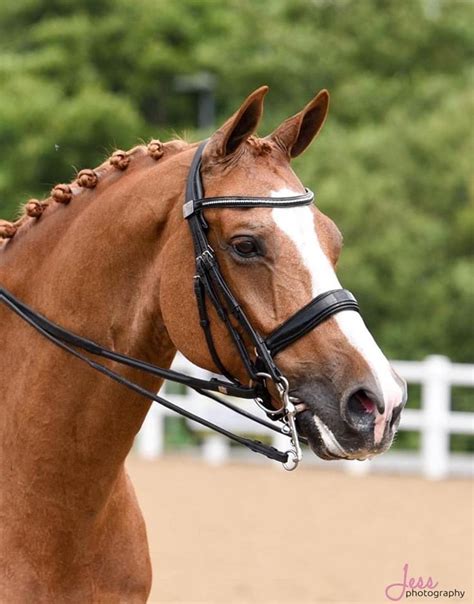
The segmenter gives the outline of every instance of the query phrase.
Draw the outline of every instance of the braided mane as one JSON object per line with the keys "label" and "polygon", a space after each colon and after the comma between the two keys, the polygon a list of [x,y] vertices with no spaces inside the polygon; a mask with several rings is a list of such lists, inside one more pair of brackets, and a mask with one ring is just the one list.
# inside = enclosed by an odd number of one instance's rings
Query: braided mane
{"label": "braided mane", "polygon": [[20,229],[27,224],[33,225],[57,204],[67,205],[76,196],[86,189],[94,189],[102,178],[113,171],[125,171],[133,159],[147,156],[156,161],[167,158],[185,149],[189,144],[183,140],[177,139],[164,143],[154,138],[146,145],[138,145],[127,151],[117,150],[105,161],[95,169],[83,169],[78,172],[74,180],[68,184],[59,184],[54,186],[49,197],[43,200],[31,199],[22,206],[20,217],[12,222],[0,219],[0,250],[7,240],[13,238]]}

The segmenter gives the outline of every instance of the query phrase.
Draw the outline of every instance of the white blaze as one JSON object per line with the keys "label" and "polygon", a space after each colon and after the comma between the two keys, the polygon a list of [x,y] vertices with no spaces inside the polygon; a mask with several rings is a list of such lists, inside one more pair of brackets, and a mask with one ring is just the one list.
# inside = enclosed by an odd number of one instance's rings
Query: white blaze
{"label": "white blaze", "polygon": [[[313,211],[307,205],[293,208],[272,208],[272,216],[276,224],[291,240],[299,252],[303,263],[311,277],[313,298],[327,291],[342,287],[329,260],[322,248],[315,228]],[[366,362],[379,386],[383,396],[385,405],[385,412],[381,415],[377,410],[374,431],[374,443],[380,442],[383,436],[386,420],[391,417],[393,408],[402,402],[403,394],[401,388],[394,378],[389,363],[365,325],[359,313],[351,310],[347,310],[334,314],[333,318],[352,347],[359,352]],[[270,192],[273,197],[297,195],[297,191],[286,189]]]}

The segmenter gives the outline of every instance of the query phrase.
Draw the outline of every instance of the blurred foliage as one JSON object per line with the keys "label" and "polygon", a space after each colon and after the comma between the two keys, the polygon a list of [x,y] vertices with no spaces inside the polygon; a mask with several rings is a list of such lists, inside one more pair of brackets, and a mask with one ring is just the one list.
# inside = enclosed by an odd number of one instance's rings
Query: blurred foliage
{"label": "blurred foliage", "polygon": [[[469,174],[472,157],[472,28],[474,5],[470,0],[183,0],[18,0],[0,4],[0,216],[13,217],[20,201],[46,194],[53,183],[70,180],[74,169],[97,165],[113,147],[128,148],[141,138],[172,136],[172,132],[195,129],[195,98],[175,90],[175,77],[205,71],[215,76],[219,120],[225,119],[251,90],[264,83],[271,85],[262,132],[267,132],[310,100],[317,90],[326,86],[332,94],[331,115],[319,140],[294,164],[303,182],[318,192],[318,205],[336,221],[348,242],[339,266],[343,283],[357,293],[366,321],[390,357],[417,359],[431,353],[443,353],[458,361],[470,361],[473,324],[469,311],[474,278],[472,264],[474,182]],[[193,139],[208,134],[195,132]]]}
{"label": "blurred foliage", "polygon": [[178,416],[165,418],[165,431],[164,429],[165,438],[164,447],[171,450],[182,449],[186,449],[200,444],[200,439],[198,435],[188,427],[184,419]]}

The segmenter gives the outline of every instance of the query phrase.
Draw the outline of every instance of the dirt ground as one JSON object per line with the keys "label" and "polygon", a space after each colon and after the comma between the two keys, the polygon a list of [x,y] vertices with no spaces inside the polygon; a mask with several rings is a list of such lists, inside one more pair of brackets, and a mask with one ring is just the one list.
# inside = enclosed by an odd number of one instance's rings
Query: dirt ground
{"label": "dirt ground", "polygon": [[[271,465],[232,464],[213,468],[191,458],[167,457],[155,462],[144,462],[132,457],[127,464],[146,520],[154,574],[150,603],[289,604],[364,602],[385,602],[385,586],[402,581],[404,564],[408,562],[410,576],[432,577],[440,589],[467,590],[462,602],[472,602],[473,490],[468,480],[430,482],[417,478],[393,476],[356,476],[334,471],[303,467],[290,474]],[[457,601],[440,597],[436,600],[424,598],[402,599],[407,602]]]}

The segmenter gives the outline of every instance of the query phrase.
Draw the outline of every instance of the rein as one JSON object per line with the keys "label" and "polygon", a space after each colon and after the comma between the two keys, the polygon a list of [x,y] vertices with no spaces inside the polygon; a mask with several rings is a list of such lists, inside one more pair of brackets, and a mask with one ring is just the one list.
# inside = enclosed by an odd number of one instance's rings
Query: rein
{"label": "rein", "polygon": [[[196,270],[194,281],[194,288],[201,326],[213,361],[227,381],[220,379],[203,380],[151,364],[111,350],[67,330],[51,321],[25,304],[4,288],[0,286],[0,301],[55,345],[89,365],[90,367],[131,390],[252,450],[279,462],[288,470],[295,469],[302,457],[300,442],[307,442],[304,438],[298,436],[295,423],[297,411],[289,393],[289,382],[274,363],[274,356],[336,313],[345,310],[359,310],[354,295],[344,289],[333,290],[319,295],[264,338],[255,330],[222,275],[214,252],[207,239],[208,226],[203,213],[206,208],[296,207],[312,204],[314,194],[306,188],[305,194],[287,197],[247,197],[243,196],[205,197],[200,171],[205,141],[198,148],[193,159],[187,181],[183,214],[189,225],[194,245]],[[133,382],[80,351],[99,357],[184,385],[255,422],[290,438],[290,449],[284,452],[258,441],[239,436],[182,408]],[[207,307],[208,299],[230,334],[249,377],[250,386],[243,385],[227,369],[221,360],[214,344]],[[219,397],[216,393],[247,399],[254,399],[265,411],[271,421],[267,421]],[[268,389],[271,383],[280,397],[281,407],[276,410],[272,405],[272,396]],[[254,354],[249,354],[248,348],[240,331],[234,325],[231,316],[252,346]]]}
{"label": "rein", "polygon": [[133,391],[160,404],[182,416],[217,432],[254,451],[282,463],[287,463],[287,454],[263,443],[238,436],[182,408],[129,380],[116,372],[81,353],[80,350],[165,379],[185,385],[242,415],[278,433],[289,435],[286,426],[272,424],[224,400],[212,393],[217,391],[226,393],[241,398],[255,398],[255,393],[252,388],[239,387],[215,379],[203,380],[171,370],[167,370],[129,356],[114,352],[67,330],[50,321],[16,298],[4,288],[0,288],[0,301],[54,344],[87,364],[92,368]]}

